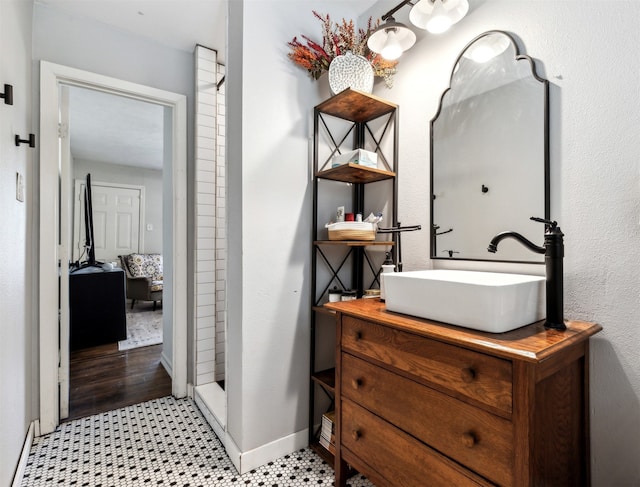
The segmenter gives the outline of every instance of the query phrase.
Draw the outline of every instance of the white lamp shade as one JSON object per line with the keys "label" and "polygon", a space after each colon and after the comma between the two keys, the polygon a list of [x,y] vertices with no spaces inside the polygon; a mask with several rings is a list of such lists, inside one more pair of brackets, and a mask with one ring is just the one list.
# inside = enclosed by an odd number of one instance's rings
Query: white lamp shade
{"label": "white lamp shade", "polygon": [[[381,55],[386,59],[392,60],[397,58],[405,51],[413,46],[417,40],[414,32],[402,23],[396,22],[393,18],[389,18],[386,22],[375,31],[368,39],[367,44],[370,50]],[[386,57],[388,56],[396,56],[394,57]]]}
{"label": "white lamp shade", "polygon": [[454,24],[461,20],[467,13],[469,9],[469,5],[467,0],[420,0],[410,11],[410,22],[417,27],[427,30],[432,33],[441,33],[446,31]]}

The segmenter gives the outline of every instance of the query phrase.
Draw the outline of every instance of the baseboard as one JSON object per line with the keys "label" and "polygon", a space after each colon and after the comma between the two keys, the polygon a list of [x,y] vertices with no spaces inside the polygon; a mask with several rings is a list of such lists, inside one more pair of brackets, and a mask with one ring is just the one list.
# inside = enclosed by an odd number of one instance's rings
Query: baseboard
{"label": "baseboard", "polygon": [[226,452],[238,472],[242,473],[241,466],[241,454],[240,450],[235,443],[232,437],[226,431],[224,442]]}
{"label": "baseboard", "polygon": [[246,452],[241,452],[231,437],[228,433],[225,444],[225,448],[232,462],[241,475],[276,459],[308,446],[308,429],[305,429],[257,448]]}
{"label": "baseboard", "polygon": [[28,461],[29,455],[34,438],[34,434],[36,426],[35,422],[31,422],[29,426],[25,440],[23,446],[22,451],[14,476],[12,487],[20,487],[22,484],[22,482]]}
{"label": "baseboard", "polygon": [[221,418],[215,408],[215,400],[212,400],[211,391],[207,387],[209,384],[205,386],[198,386],[194,388],[194,399],[197,406],[225,448],[226,446],[226,439],[225,424],[226,418]]}

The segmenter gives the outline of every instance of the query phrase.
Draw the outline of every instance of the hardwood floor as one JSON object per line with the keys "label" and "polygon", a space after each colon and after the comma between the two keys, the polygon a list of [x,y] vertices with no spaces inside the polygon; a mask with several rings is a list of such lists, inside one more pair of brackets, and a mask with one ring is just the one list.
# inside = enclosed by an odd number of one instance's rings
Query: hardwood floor
{"label": "hardwood floor", "polygon": [[66,421],[104,412],[172,394],[171,393],[171,379],[160,362],[162,345],[148,346],[120,352],[116,343],[71,352],[70,358],[70,414]]}

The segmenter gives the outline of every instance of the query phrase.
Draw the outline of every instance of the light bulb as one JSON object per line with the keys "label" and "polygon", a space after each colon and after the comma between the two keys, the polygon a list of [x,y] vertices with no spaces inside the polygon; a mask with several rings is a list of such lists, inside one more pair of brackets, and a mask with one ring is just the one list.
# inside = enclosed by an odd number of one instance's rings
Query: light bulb
{"label": "light bulb", "polygon": [[410,19],[413,24],[420,28],[425,29],[431,33],[438,34],[445,32],[454,24],[463,18],[469,10],[468,0],[421,0],[414,5],[410,12]]}
{"label": "light bulb", "polygon": [[452,23],[451,19],[446,15],[436,15],[427,22],[426,29],[431,33],[437,34],[442,33],[446,31],[451,27]]}
{"label": "light bulb", "polygon": [[430,32],[436,34],[442,33],[448,30],[451,26],[453,22],[451,16],[444,6],[442,0],[435,0],[433,4],[433,10],[429,19],[426,25],[426,29]]}
{"label": "light bulb", "polygon": [[395,29],[390,29],[386,32],[387,36],[387,39],[380,53],[383,58],[389,60],[394,60],[399,58],[402,54],[403,50],[401,45],[397,37]]}

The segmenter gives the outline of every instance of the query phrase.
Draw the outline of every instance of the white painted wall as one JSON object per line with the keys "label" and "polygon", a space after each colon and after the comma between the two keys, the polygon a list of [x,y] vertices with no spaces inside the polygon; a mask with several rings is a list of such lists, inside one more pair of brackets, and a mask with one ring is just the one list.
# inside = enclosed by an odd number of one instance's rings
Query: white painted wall
{"label": "white painted wall", "polygon": [[[173,92],[188,95],[190,99],[189,112],[192,113],[193,99],[193,62],[191,53],[171,48],[136,35],[107,25],[86,17],[81,17],[51,7],[39,2],[34,4],[33,35],[33,57],[35,61],[44,60]],[[189,135],[193,124],[192,117],[189,117]]]}
{"label": "white painted wall", "polygon": [[[24,138],[35,131],[32,124],[31,70],[31,29],[32,7],[30,1],[4,0],[0,3],[0,43],[3,52],[0,58],[0,91],[4,91],[5,82],[14,86],[14,103],[11,107],[0,100],[0,260],[2,267],[0,274],[0,313],[2,317],[0,328],[0,395],[3,399],[0,404],[0,485],[10,485],[15,471],[30,423],[34,419],[37,361],[34,351],[35,322],[37,315],[32,306],[35,298],[31,280],[33,249],[27,242],[33,241],[34,195],[36,189],[33,183],[34,150],[26,145],[15,146],[13,137],[17,134]],[[24,179],[24,203],[16,200],[16,173],[20,173]]]}
{"label": "white painted wall", "polygon": [[[598,322],[605,329],[591,341],[591,447],[593,486],[640,486],[640,363],[638,318],[640,314],[640,196],[638,155],[640,151],[640,58],[637,47],[640,42],[640,3],[634,0],[612,1],[472,0],[469,15],[448,33],[441,36],[425,35],[401,59],[393,90],[377,89],[375,93],[400,105],[400,221],[428,226],[429,122],[437,110],[440,95],[448,84],[451,69],[460,50],[478,34],[493,29],[507,30],[520,39],[520,48],[535,59],[541,75],[550,80],[551,184],[551,217],[559,221],[565,236],[565,317]],[[429,234],[424,232],[403,239],[403,257],[406,268],[428,268]],[[492,264],[477,266],[461,262],[462,267],[534,271],[536,269]],[[405,20],[408,7],[396,19]],[[374,8],[375,16],[385,12]]]}
{"label": "white painted wall", "polygon": [[311,9],[329,13],[337,19],[354,17],[359,3],[308,1],[301,10],[299,1],[283,0],[263,1],[230,1],[229,47],[227,69],[228,226],[229,236],[227,385],[228,401],[228,432],[241,452],[245,453],[300,431],[305,445],[308,413],[311,231],[312,189],[309,167],[309,140],[313,107],[329,95],[326,78],[318,82],[311,81],[306,72],[287,60],[287,42],[301,33],[320,36],[320,22],[311,15]]}

